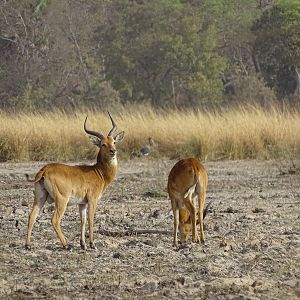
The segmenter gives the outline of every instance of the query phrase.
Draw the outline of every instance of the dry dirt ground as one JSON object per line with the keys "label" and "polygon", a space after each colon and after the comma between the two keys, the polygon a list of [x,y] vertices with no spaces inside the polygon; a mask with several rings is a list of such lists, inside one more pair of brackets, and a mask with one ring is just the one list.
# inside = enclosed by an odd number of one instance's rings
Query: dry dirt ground
{"label": "dry dirt ground", "polygon": [[[236,299],[298,299],[300,295],[299,260],[300,252],[299,234],[300,214],[300,175],[284,172],[284,167],[273,161],[221,161],[204,163],[209,175],[207,201],[213,201],[206,219],[206,245],[188,243],[176,249],[172,245],[172,233],[123,235],[124,231],[138,229],[155,229],[172,231],[173,217],[165,189],[167,176],[175,160],[146,158],[120,163],[118,177],[105,193],[97,208],[95,228],[95,237],[98,250],[81,251],[79,243],[80,221],[77,206],[68,207],[62,223],[62,228],[72,247],[69,251],[62,249],[51,225],[52,206],[46,205],[33,229],[33,245],[31,251],[24,250],[24,245],[28,215],[33,201],[33,185],[24,181],[24,173],[34,174],[44,163],[0,163],[0,229],[1,233],[0,250],[0,299],[7,299]],[[119,236],[107,236],[102,229],[120,232]]]}

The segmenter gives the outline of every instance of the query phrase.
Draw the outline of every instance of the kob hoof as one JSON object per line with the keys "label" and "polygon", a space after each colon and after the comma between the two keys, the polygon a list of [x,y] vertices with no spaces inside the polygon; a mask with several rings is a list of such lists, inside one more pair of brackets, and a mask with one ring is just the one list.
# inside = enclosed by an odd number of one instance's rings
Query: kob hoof
{"label": "kob hoof", "polygon": [[90,248],[94,250],[97,250],[97,248],[93,242],[90,243]]}
{"label": "kob hoof", "polygon": [[86,243],[81,240],[80,241],[80,245],[82,250],[87,250],[87,248]]}
{"label": "kob hoof", "polygon": [[72,250],[72,246],[68,244],[64,246],[63,245],[63,249],[68,251]]}

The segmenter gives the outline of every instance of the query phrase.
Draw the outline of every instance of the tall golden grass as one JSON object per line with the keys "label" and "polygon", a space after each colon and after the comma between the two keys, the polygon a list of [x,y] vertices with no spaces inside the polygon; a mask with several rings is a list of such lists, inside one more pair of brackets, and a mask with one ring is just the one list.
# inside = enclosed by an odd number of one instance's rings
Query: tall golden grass
{"label": "tall golden grass", "polygon": [[[266,110],[256,107],[241,107],[233,109],[215,112],[168,110],[170,111],[157,111],[149,107],[141,108],[129,108],[123,107],[118,110],[114,109],[112,113],[120,130],[125,130],[126,134],[123,142],[119,145],[120,155],[125,158],[145,144],[150,136],[155,140],[155,145],[153,155],[161,155],[176,158],[188,156],[194,156],[209,160],[220,159],[239,159],[252,158],[265,159],[283,157],[300,157],[300,113],[296,111],[283,111],[275,107]],[[87,114],[89,115],[88,126],[94,130],[100,130],[106,134],[111,126],[109,119],[106,112],[80,111],[70,114],[59,111],[45,113],[34,113],[11,115],[4,112],[0,113],[0,160],[4,161],[9,160],[23,161],[34,160],[72,160],[93,159],[96,154],[96,148],[92,146],[83,130],[83,122]]]}

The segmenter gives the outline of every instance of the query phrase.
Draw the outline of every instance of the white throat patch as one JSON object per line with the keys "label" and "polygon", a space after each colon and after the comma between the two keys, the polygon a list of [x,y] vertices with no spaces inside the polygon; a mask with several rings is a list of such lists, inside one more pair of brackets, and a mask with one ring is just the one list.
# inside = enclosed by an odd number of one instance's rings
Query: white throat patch
{"label": "white throat patch", "polygon": [[110,164],[114,166],[118,165],[117,164],[117,157],[115,156],[110,160]]}

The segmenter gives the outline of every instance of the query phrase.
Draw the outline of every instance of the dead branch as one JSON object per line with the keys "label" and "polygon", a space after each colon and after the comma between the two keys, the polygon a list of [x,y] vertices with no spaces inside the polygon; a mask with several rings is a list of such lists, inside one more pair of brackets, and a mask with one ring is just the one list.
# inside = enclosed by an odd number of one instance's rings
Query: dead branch
{"label": "dead branch", "polygon": [[[86,83],[89,88],[90,86],[90,75],[86,64],[84,61],[83,55],[80,47],[78,41],[77,37],[75,33],[72,28],[73,26],[72,24],[71,13],[67,13],[68,27],[68,28],[70,35],[68,35],[69,39],[73,42],[74,46],[75,46],[77,55],[84,74]],[[65,10],[68,11],[68,9]]]}
{"label": "dead branch", "polygon": [[125,236],[132,236],[144,234],[172,234],[173,232],[168,230],[164,230],[148,229],[133,229],[121,231],[113,231],[105,229],[100,229],[98,232],[103,235],[116,237]]}
{"label": "dead branch", "polygon": [[23,18],[21,14],[22,13],[18,13],[18,17],[19,17],[24,28],[25,36],[27,39],[28,35],[27,27]]}
{"label": "dead branch", "polygon": [[295,76],[296,80],[296,83],[295,94],[300,94],[300,75],[299,71],[297,67],[295,67],[296,77]]}
{"label": "dead branch", "polygon": [[274,203],[277,205],[291,205],[300,204],[299,200],[298,202],[280,202]]}

